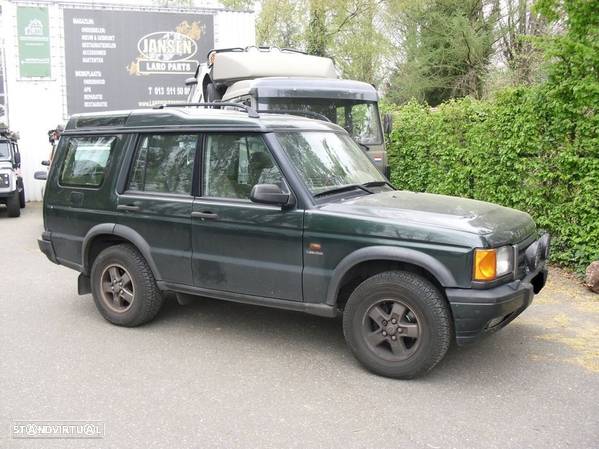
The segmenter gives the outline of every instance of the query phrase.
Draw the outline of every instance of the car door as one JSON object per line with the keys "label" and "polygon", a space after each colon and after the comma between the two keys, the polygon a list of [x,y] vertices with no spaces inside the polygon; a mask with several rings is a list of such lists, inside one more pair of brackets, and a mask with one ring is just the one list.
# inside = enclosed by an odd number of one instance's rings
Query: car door
{"label": "car door", "polygon": [[118,163],[122,154],[130,141],[130,135],[106,134],[89,136],[65,136],[61,140],[57,159],[54,163],[48,178],[48,187],[44,201],[47,205],[44,211],[47,230],[52,232],[52,240],[58,261],[68,266],[77,267],[82,264],[82,243],[89,230],[94,226],[107,220],[112,220],[111,214],[114,208],[112,193],[114,189],[114,173],[118,171]]}
{"label": "car door", "polygon": [[211,133],[204,136],[199,195],[193,202],[192,227],[193,257],[192,268],[195,285],[200,288],[268,298],[301,301],[303,210],[294,209],[284,210],[280,207],[253,203],[249,199],[250,191],[256,183],[285,183],[281,172],[262,136],[258,134]]}
{"label": "car door", "polygon": [[191,273],[191,216],[193,200],[192,189],[195,158],[199,135],[192,133],[155,133],[139,135],[124,191],[119,195],[117,209],[119,216],[118,223],[133,230],[148,244],[150,253],[162,280],[174,284],[193,285]]}

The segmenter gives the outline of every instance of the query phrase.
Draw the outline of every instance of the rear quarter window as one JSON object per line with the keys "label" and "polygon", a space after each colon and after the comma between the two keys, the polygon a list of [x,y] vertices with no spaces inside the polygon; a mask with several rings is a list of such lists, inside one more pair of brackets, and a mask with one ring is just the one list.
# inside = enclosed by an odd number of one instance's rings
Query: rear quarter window
{"label": "rear quarter window", "polygon": [[113,151],[119,139],[119,136],[91,136],[87,137],[70,137],[66,144],[66,153],[60,174],[60,184],[64,186],[83,187],[88,187],[97,188],[103,183],[106,170],[110,162]]}

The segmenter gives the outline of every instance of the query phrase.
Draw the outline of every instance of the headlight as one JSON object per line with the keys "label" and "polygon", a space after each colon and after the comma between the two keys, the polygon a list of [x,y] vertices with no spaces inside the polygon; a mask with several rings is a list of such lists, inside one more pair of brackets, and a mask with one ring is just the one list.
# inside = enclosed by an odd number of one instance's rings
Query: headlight
{"label": "headlight", "polygon": [[509,246],[506,246],[494,249],[475,249],[474,254],[473,281],[491,281],[510,273],[513,271],[514,251],[513,247]]}

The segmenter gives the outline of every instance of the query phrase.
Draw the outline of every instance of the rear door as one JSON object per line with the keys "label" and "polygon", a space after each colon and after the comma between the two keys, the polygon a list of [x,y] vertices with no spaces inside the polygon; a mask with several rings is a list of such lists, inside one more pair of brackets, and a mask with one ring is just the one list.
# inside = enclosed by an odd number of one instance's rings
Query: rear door
{"label": "rear door", "polygon": [[65,136],[61,139],[58,157],[50,172],[45,199],[45,217],[47,230],[52,232],[52,240],[58,261],[76,269],[82,262],[81,248],[84,237],[93,225],[114,219],[108,214],[114,210],[114,175],[118,170],[118,163],[130,139],[129,135],[107,134],[90,136]]}
{"label": "rear door", "polygon": [[192,184],[196,151],[199,138],[198,133],[156,133],[139,135],[124,191],[119,195],[117,209],[119,213],[119,223],[131,228],[143,238],[150,248],[150,252],[163,281],[176,284],[193,285],[191,273],[191,216],[193,200],[192,193]]}
{"label": "rear door", "polygon": [[193,256],[193,274],[196,286],[200,288],[255,296],[296,301],[302,301],[302,235],[304,211],[299,209],[284,210],[277,206],[255,204],[249,200],[250,191],[255,184],[285,182],[276,162],[260,134],[206,134],[204,141],[200,185],[200,195],[194,200],[192,224]]}

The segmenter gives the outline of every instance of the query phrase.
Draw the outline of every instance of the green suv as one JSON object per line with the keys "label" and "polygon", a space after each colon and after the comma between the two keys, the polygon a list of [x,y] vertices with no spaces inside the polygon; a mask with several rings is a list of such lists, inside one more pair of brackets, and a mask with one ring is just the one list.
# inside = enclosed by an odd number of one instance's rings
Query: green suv
{"label": "green suv", "polygon": [[99,312],[110,322],[122,326],[138,326],[155,318],[169,292],[183,302],[195,296],[301,311],[327,317],[343,316],[343,330],[349,347],[360,362],[376,374],[406,379],[426,373],[442,359],[453,340],[461,345],[506,325],[525,309],[546,283],[549,236],[538,232],[529,214],[475,200],[397,190],[381,175],[358,144],[338,125],[290,115],[258,114],[246,106],[234,105],[239,111],[193,107],[179,107],[73,116],[62,135],[49,173],[44,201],[44,227],[39,246],[51,261],[79,271],[78,294],[92,294]]}

